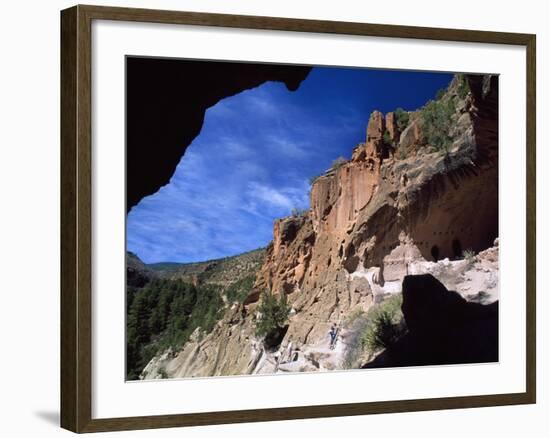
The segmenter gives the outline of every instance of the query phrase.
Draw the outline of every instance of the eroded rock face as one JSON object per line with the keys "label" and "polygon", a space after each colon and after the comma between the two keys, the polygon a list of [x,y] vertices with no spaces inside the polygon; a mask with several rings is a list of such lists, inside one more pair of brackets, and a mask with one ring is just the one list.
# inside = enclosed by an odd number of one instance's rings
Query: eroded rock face
{"label": "eroded rock face", "polygon": [[374,111],[371,115],[369,122],[367,126],[367,132],[366,134],[367,142],[377,142],[381,143],[382,141],[385,128],[385,118],[383,114],[379,111]]}
{"label": "eroded rock face", "polygon": [[[428,272],[452,278],[444,259],[452,261],[450,268],[497,294],[492,275],[476,274],[478,268],[498,271],[498,250],[490,249],[498,235],[498,78],[466,77],[471,92],[458,98],[460,82],[455,78],[445,93],[445,98],[456,100],[456,110],[452,117],[452,144],[446,154],[435,150],[423,138],[421,112],[410,113],[410,124],[400,133],[393,114],[373,113],[368,123],[366,141],[354,148],[351,160],[317,178],[311,187],[310,210],[302,215],[275,221],[273,241],[267,249],[264,263],[257,276],[254,288],[242,307],[230,310],[213,332],[200,341],[189,343],[167,366],[171,376],[211,375],[280,372],[297,368],[324,370],[339,366],[334,354],[325,352],[328,331],[332,323],[340,323],[356,310],[367,311],[382,295],[401,292],[403,276]],[[264,290],[286,294],[292,311],[280,351],[266,351],[253,335],[259,297]],[[291,343],[299,352],[298,364],[281,366],[281,352]],[[479,253],[474,263],[476,267],[455,265],[463,258],[464,249]],[[385,131],[390,139],[399,139],[396,144],[387,144],[384,139]],[[464,288],[460,293],[464,296],[478,292]],[[405,155],[399,158],[395,150],[404,149]]]}
{"label": "eroded rock face", "polygon": [[128,57],[126,70],[127,88],[127,212],[144,197],[155,193],[162,186],[168,183],[187,147],[198,134],[202,126],[206,109],[214,105],[223,98],[234,95],[244,90],[256,87],[267,81],[282,81],[290,91],[296,90],[309,73],[310,67],[268,64],[255,64],[134,57]]}
{"label": "eroded rock face", "polygon": [[[379,267],[378,282],[399,281],[407,274],[406,267],[413,260],[437,261],[446,258],[452,259],[461,258],[464,250],[480,251],[491,246],[498,233],[497,119],[495,96],[498,92],[496,80],[490,80],[492,86],[486,89],[485,95],[477,90],[483,83],[483,77],[468,78],[473,91],[464,99],[468,102],[459,101],[454,119],[453,143],[449,153],[430,152],[425,148],[401,159],[386,155],[383,133],[389,123],[379,111],[372,114],[368,125],[366,142],[355,149],[351,160],[317,179],[312,186],[310,212],[301,221],[303,232],[294,230],[300,251],[279,241],[279,221],[275,226],[273,246],[258,280],[258,287],[266,287],[276,291],[308,290],[319,287],[329,273],[344,271],[348,274]],[[420,117],[418,112],[401,136],[403,140],[408,128],[417,126]],[[449,98],[455,96],[458,84],[455,79],[447,92]],[[290,265],[299,265],[298,275],[289,277]],[[305,259],[307,263],[296,263]]]}
{"label": "eroded rock face", "polygon": [[[383,159],[387,158],[392,151],[393,153],[393,146],[385,142],[384,138],[384,134],[386,130],[386,119],[382,113],[378,111],[374,111],[371,115],[367,126],[366,135],[366,142],[359,145],[353,150],[351,162],[366,162],[380,165]],[[397,126],[395,125],[396,130],[393,134],[397,135]]]}
{"label": "eroded rock face", "polygon": [[407,155],[413,151],[417,150],[421,147],[426,145],[426,140],[423,134],[422,127],[423,123],[422,120],[416,112],[411,115],[411,122],[404,130],[401,134],[399,139],[400,147],[403,148]]}
{"label": "eroded rock face", "polygon": [[386,114],[385,119],[385,126],[389,136],[390,141],[395,142],[399,141],[399,131],[397,123],[395,114],[392,112],[390,112]]}

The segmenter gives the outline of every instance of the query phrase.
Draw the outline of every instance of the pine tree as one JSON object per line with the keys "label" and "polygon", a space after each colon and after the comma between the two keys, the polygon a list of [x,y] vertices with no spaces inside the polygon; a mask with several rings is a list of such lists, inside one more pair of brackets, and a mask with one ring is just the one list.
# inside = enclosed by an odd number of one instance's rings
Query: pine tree
{"label": "pine tree", "polygon": [[269,291],[263,291],[260,305],[258,309],[261,315],[259,320],[256,325],[256,335],[262,337],[282,328],[287,321],[290,308],[288,304],[286,293],[281,293],[278,298]]}

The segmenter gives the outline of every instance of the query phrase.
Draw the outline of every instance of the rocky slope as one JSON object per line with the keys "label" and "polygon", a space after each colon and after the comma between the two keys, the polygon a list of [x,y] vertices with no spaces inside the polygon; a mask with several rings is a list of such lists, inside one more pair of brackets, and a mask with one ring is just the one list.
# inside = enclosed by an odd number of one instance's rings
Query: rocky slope
{"label": "rocky slope", "polygon": [[[498,77],[457,75],[443,95],[435,102],[415,112],[373,113],[368,123],[365,142],[354,149],[350,160],[328,171],[314,181],[311,191],[310,210],[304,214],[276,220],[273,241],[268,247],[253,289],[243,304],[228,307],[225,315],[210,334],[202,336],[199,329],[181,351],[169,351],[155,357],[144,370],[142,378],[203,376],[276,372],[328,370],[341,367],[348,335],[343,327],[336,350],[328,350],[328,330],[333,322],[343,326],[348,316],[357,311],[367,311],[390,294],[401,293],[403,278],[410,274],[432,273],[449,289],[455,289],[468,299],[486,304],[498,299],[498,247],[493,245],[498,233]],[[263,290],[286,294],[292,309],[280,347],[269,350],[253,335],[260,296]],[[449,127],[442,132],[438,122],[443,111]]]}
{"label": "rocky slope", "polygon": [[217,284],[225,287],[252,274],[255,275],[261,266],[265,255],[265,249],[262,248],[234,256],[220,259],[194,263],[158,263],[146,265],[149,269],[154,271],[160,278],[175,279],[181,279],[187,282],[196,283]]}
{"label": "rocky slope", "polygon": [[155,272],[148,266],[135,254],[131,252],[127,252],[126,257],[126,276],[127,286],[140,288],[142,287],[153,278],[156,276]]}
{"label": "rocky slope", "polygon": [[219,286],[222,291],[234,284],[251,276],[255,277],[262,265],[265,255],[265,249],[262,248],[233,256],[203,262],[189,263],[166,262],[146,264],[135,254],[128,251],[126,256],[127,278],[127,285],[140,288],[153,278],[172,280],[181,280],[187,283],[197,284],[207,284]]}

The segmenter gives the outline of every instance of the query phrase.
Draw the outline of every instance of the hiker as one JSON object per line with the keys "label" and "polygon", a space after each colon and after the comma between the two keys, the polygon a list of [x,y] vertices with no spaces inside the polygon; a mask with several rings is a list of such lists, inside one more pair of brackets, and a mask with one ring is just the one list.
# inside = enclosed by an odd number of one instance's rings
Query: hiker
{"label": "hiker", "polygon": [[291,362],[292,361],[292,357],[293,347],[292,341],[289,341],[287,348],[287,362]]}
{"label": "hiker", "polygon": [[332,324],[329,334],[331,339],[330,344],[330,349],[334,349],[336,341],[337,333],[337,328],[335,324]]}

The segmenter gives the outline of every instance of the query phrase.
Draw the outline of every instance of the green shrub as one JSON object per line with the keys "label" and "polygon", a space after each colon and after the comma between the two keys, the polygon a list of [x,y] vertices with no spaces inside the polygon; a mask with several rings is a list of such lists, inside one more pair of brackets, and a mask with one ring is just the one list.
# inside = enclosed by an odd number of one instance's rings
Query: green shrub
{"label": "green shrub", "polygon": [[462,252],[463,259],[464,258],[470,265],[474,263],[475,253],[472,249],[467,249]]}
{"label": "green shrub", "polygon": [[376,315],[369,325],[363,336],[362,340],[366,349],[371,352],[375,352],[381,349],[386,349],[395,343],[403,334],[403,327],[400,320],[396,321],[395,316],[385,309]]}
{"label": "green shrub", "polygon": [[442,99],[444,95],[446,90],[444,89],[439,89],[436,94],[436,100],[438,100]]}
{"label": "green shrub", "polygon": [[397,108],[394,112],[396,119],[396,121],[398,128],[401,132],[405,130],[409,123],[409,113],[401,108]]}
{"label": "green shrub", "polygon": [[391,296],[379,304],[370,308],[368,312],[356,311],[349,315],[345,320],[344,325],[347,330],[346,341],[347,346],[343,363],[344,367],[348,369],[361,367],[362,360],[383,348],[387,348],[392,345],[406,333],[406,327],[401,309],[402,301],[402,294]]}
{"label": "green shrub", "polygon": [[384,348],[387,348],[396,342],[406,331],[403,316],[401,309],[402,301],[402,294],[397,295],[393,295],[385,300],[377,306],[371,308],[367,314],[368,323],[362,335],[362,347],[372,353]]}
{"label": "green shrub", "polygon": [[227,288],[226,292],[226,296],[228,301],[242,303],[248,296],[254,284],[256,276],[254,275],[250,275],[234,282]]}
{"label": "green shrub", "polygon": [[452,117],[455,111],[454,101],[450,100],[429,101],[421,111],[421,116],[423,120],[422,130],[428,144],[433,147],[438,151],[448,152],[448,149],[452,142],[449,132],[452,126]]}
{"label": "green shrub", "polygon": [[256,336],[260,337],[264,337],[278,330],[283,328],[288,319],[288,315],[290,311],[290,307],[285,293],[281,293],[278,299],[275,295],[268,291],[263,291],[261,298],[261,302],[258,309],[260,316],[256,323]]}
{"label": "green shrub", "polygon": [[385,299],[375,307],[369,310],[369,315],[372,319],[379,312],[386,311],[393,315],[397,319],[401,319],[403,316],[401,309],[403,301],[403,297],[401,293],[391,295]]}

